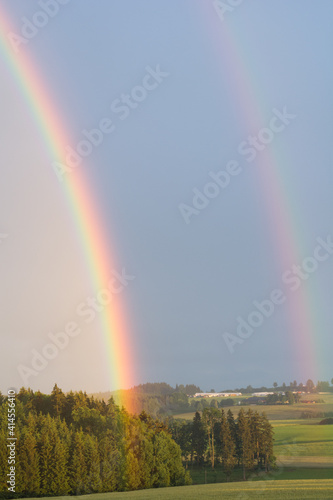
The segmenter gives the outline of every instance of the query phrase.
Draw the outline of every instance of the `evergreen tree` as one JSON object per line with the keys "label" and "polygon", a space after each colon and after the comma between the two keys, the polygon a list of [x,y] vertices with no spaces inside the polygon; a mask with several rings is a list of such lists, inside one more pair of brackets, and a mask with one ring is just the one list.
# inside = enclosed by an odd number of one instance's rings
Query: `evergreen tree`
{"label": "evergreen tree", "polygon": [[86,463],[85,458],[85,442],[84,435],[82,431],[76,431],[74,434],[72,455],[70,477],[70,482],[71,490],[75,495],[87,493],[88,489],[86,485],[87,471]]}
{"label": "evergreen tree", "polygon": [[[7,434],[4,429],[0,427],[0,492],[8,491],[7,476],[6,476],[8,468],[8,464],[7,462],[8,458],[7,453],[7,446],[8,442],[6,438],[7,438]],[[5,422],[4,411],[2,416],[1,414],[0,422]],[[5,409],[7,414],[7,409],[4,404],[3,407]]]}
{"label": "evergreen tree", "polygon": [[41,495],[47,495],[51,493],[55,495],[65,495],[69,493],[70,489],[69,483],[68,466],[69,450],[65,441],[60,438],[58,431],[56,420],[51,418],[49,414],[43,419],[39,444],[41,488]]}
{"label": "evergreen tree", "polygon": [[54,464],[54,471],[52,475],[52,480],[50,484],[50,489],[53,495],[67,495],[70,491],[68,467],[69,450],[65,442],[60,439],[58,435],[54,440],[53,456]]}
{"label": "evergreen tree", "polygon": [[125,490],[137,490],[140,485],[140,471],[139,462],[133,449],[129,449],[126,455],[126,467]]}
{"label": "evergreen tree", "polygon": [[53,474],[54,459],[53,455],[54,447],[53,438],[51,430],[51,418],[48,414],[47,416],[43,418],[43,422],[41,430],[39,443],[40,471],[40,493],[45,496],[51,493],[50,488],[50,479]]}
{"label": "evergreen tree", "polygon": [[105,435],[100,441],[99,446],[99,450],[101,471],[102,491],[106,492],[110,492],[118,490],[120,469],[121,457],[120,451],[117,447],[114,439],[110,431],[108,430]]}
{"label": "evergreen tree", "polygon": [[206,408],[203,412],[203,420],[205,424],[207,433],[209,449],[211,464],[213,470],[215,463],[215,431],[216,427],[215,424],[219,421],[221,414],[219,410],[215,408]]}
{"label": "evergreen tree", "polygon": [[50,399],[52,411],[51,415],[57,417],[59,416],[63,416],[66,403],[66,398],[61,389],[55,384],[52,390]]}
{"label": "evergreen tree", "polygon": [[247,418],[243,409],[239,411],[237,422],[237,430],[240,446],[238,451],[239,453],[239,459],[243,469],[243,480],[246,480],[246,470],[252,467],[253,461],[252,459],[253,453],[249,423]]}
{"label": "evergreen tree", "polygon": [[220,429],[221,456],[223,467],[228,481],[230,480],[230,476],[236,464],[236,444],[232,433],[230,427],[229,422],[222,409]]}
{"label": "evergreen tree", "polygon": [[257,461],[257,465],[259,468],[260,456],[261,446],[262,420],[258,412],[257,411],[253,413],[250,409],[247,415],[250,430],[252,445],[252,462]]}
{"label": "evergreen tree", "polygon": [[192,444],[192,438],[191,440],[192,434],[193,426],[192,422],[184,422],[182,426],[180,428],[179,439],[175,440],[179,446],[180,446],[183,458],[187,466],[187,464],[188,458],[191,452]]}
{"label": "evergreen tree", "polygon": [[152,472],[154,468],[154,455],[153,438],[153,434],[152,430],[146,428],[143,432],[141,437],[140,444],[139,460],[140,476],[140,488],[151,488],[153,484],[152,477]]}
{"label": "evergreen tree", "polygon": [[22,434],[19,447],[17,451],[17,475],[16,473],[17,481],[16,483],[17,491],[25,495],[39,495],[40,491],[40,485],[39,456],[37,445],[37,419],[35,415],[31,413],[28,414],[27,425]]}
{"label": "evergreen tree", "polygon": [[[191,440],[192,444],[192,456],[195,455],[195,460],[198,464],[202,464],[204,460],[204,455],[206,448],[207,443],[206,438],[204,426],[200,413],[196,412],[193,419]],[[192,457],[191,460],[192,462]]]}
{"label": "evergreen tree", "polygon": [[261,451],[264,461],[265,471],[267,472],[272,464],[274,464],[275,458],[273,454],[273,427],[269,422],[265,414],[263,412],[262,417],[262,421],[261,444]]}
{"label": "evergreen tree", "polygon": [[100,459],[97,438],[94,436],[87,434],[85,436],[85,451],[87,472],[86,485],[86,491],[90,493],[97,493],[102,491],[102,485],[100,465]]}
{"label": "evergreen tree", "polygon": [[72,412],[75,405],[75,398],[74,394],[71,390],[65,397],[65,402],[63,410],[63,417],[65,418],[67,425],[70,425],[73,421]]}
{"label": "evergreen tree", "polygon": [[52,414],[52,409],[51,405],[50,396],[43,394],[39,391],[36,391],[33,398],[32,403],[33,410],[34,410],[38,413],[43,413],[41,414],[47,415],[48,413]]}

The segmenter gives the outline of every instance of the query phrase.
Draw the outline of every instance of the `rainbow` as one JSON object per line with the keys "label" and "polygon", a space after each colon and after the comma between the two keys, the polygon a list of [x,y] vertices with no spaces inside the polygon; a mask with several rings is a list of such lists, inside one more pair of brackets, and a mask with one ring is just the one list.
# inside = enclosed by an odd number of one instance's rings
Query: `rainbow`
{"label": "rainbow", "polygon": [[[6,33],[14,32],[3,8],[0,11],[0,51],[14,81],[29,107],[50,161],[46,168],[52,168],[51,163],[56,160],[65,165],[65,148],[67,144],[71,144],[70,136],[66,130],[63,122],[60,118],[44,84],[42,76],[36,66],[23,48],[15,55]],[[87,181],[84,176],[82,167],[65,176],[62,185],[72,219],[79,237],[80,245],[84,250],[84,256],[89,269],[93,288],[97,291],[104,288],[112,270],[117,269],[114,265],[115,259],[110,257],[111,252],[106,237],[103,233],[102,217]],[[101,315],[102,334],[104,339],[108,370],[108,376],[111,389],[129,389],[134,383],[134,360],[132,343],[128,330],[124,305],[118,300],[105,307]],[[122,391],[122,396],[116,400],[131,412],[130,402],[125,395],[127,391]],[[55,176],[55,182],[59,182]]]}
{"label": "rainbow", "polygon": [[[280,266],[281,274],[295,264],[300,264],[305,256],[311,255],[313,248],[303,248],[299,221],[295,221],[292,207],[293,193],[287,193],[288,179],[283,167],[289,160],[282,157],[281,151],[274,151],[274,142],[258,154],[256,160],[247,167],[255,177],[262,200],[263,212],[267,214],[267,229],[270,233],[271,245],[275,252],[271,259]],[[234,14],[228,11],[221,22],[212,0],[198,6],[198,13],[205,37],[210,36],[216,51],[216,61],[223,64],[223,72],[228,75],[230,97],[234,105],[235,115],[239,117],[240,133],[246,138],[249,133],[268,126],[261,112],[262,102],[259,84],[245,54],[245,49],[240,42],[241,38],[232,23],[228,21]],[[304,285],[298,290],[287,295],[287,300],[284,306],[287,310],[290,335],[290,347],[293,351],[294,367],[295,372],[317,381],[319,373],[319,348],[315,338],[319,326],[316,322],[312,298]],[[272,282],[272,289],[276,286]]]}

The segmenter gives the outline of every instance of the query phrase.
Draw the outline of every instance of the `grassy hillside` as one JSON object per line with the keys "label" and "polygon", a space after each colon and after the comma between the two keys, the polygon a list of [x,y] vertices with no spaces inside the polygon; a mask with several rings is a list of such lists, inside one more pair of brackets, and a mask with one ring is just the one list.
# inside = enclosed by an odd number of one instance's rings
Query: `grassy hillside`
{"label": "grassy hillside", "polygon": [[[332,500],[333,496],[333,480],[318,480],[285,480],[279,481],[269,480],[257,482],[247,482],[204,485],[144,490],[131,492],[111,493],[87,495],[84,498],[88,500],[185,500],[219,499],[232,500],[249,500],[261,498],[269,500]],[[72,497],[61,497],[69,499]],[[47,499],[52,500],[52,496]],[[57,500],[56,496],[53,500]]]}
{"label": "grassy hillside", "polygon": [[[277,457],[279,466],[310,467],[333,467],[333,426],[329,425],[323,426],[317,425],[318,419],[313,421],[301,420],[290,420],[272,421],[275,439],[274,446],[274,452]],[[332,478],[333,476],[333,469],[332,470]]]}
{"label": "grassy hillside", "polygon": [[[325,403],[315,403],[311,404],[307,403],[300,403],[292,405],[253,405],[247,406],[244,408],[250,408],[254,411],[265,412],[269,420],[287,420],[289,419],[300,420],[302,412],[307,412],[314,413],[321,412],[325,413],[333,411],[333,394],[306,394],[301,396],[303,400],[313,400],[315,401],[320,399],[325,401]],[[174,415],[174,418],[181,418],[189,420],[193,419],[195,412],[188,413],[185,413]],[[237,415],[240,407],[236,405],[233,407],[229,407],[235,416]]]}

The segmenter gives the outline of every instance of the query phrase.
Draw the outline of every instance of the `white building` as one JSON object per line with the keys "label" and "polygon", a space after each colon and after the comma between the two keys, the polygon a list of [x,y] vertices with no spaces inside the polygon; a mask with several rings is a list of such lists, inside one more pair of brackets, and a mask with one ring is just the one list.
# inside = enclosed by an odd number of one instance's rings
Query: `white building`
{"label": "white building", "polygon": [[197,393],[193,396],[194,398],[201,397],[205,398],[218,397],[233,397],[242,396],[242,393],[230,392],[224,392],[218,393],[214,392],[216,393]]}

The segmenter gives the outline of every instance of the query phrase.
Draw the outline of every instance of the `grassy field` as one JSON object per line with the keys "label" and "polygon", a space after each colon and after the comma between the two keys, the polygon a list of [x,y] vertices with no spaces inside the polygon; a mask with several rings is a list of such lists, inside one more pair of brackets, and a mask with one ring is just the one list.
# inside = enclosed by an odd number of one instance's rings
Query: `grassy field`
{"label": "grassy field", "polygon": [[[332,500],[333,496],[333,480],[321,479],[315,480],[269,480],[257,482],[247,482],[235,483],[215,484],[181,487],[154,489],[129,492],[97,494],[93,495],[85,495],[85,500],[198,500],[206,499],[243,500],[265,499],[272,500]],[[59,497],[49,497],[48,500],[58,500]],[[72,497],[60,497],[70,499]]]}
{"label": "grassy field", "polygon": [[[309,412],[313,413],[320,412],[324,413],[333,411],[333,396],[329,395],[328,397],[322,396],[325,401],[325,403],[310,404],[302,403],[291,405],[261,405],[237,406],[225,408],[226,412],[230,408],[235,417],[238,413],[240,408],[244,408],[245,412],[249,408],[254,411],[258,411],[260,413],[265,412],[269,420],[290,420],[288,419],[300,420],[302,412]],[[192,420],[194,416],[195,412],[189,412],[187,413],[175,414],[173,418],[179,418],[187,420]],[[301,419],[305,422],[306,422],[306,419]]]}
{"label": "grassy field", "polygon": [[301,424],[292,422],[284,421],[284,424],[274,425],[274,434],[275,440],[274,447],[274,451],[277,456],[285,456],[304,457],[308,456],[317,457],[325,457],[330,458],[333,465],[333,426],[329,425],[323,426],[310,423]]}

